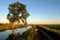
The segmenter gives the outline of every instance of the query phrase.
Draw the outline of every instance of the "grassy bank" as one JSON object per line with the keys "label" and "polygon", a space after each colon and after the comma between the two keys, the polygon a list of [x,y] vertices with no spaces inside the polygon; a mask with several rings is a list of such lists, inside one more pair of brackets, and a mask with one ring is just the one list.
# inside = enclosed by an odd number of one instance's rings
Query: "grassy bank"
{"label": "grassy bank", "polygon": [[35,26],[32,27],[32,28],[26,31],[21,35],[22,39],[27,40],[33,40],[35,30]]}
{"label": "grassy bank", "polygon": [[[11,30],[12,28],[12,24],[4,24],[0,25],[0,32],[3,31],[7,30]],[[26,26],[23,25],[21,24],[19,25],[15,25],[14,29],[18,28],[22,28]]]}
{"label": "grassy bank", "polygon": [[60,26],[58,25],[38,25],[41,27],[46,30],[51,31],[60,35],[60,29],[59,31],[60,27],[59,29]]}
{"label": "grassy bank", "polygon": [[[7,38],[7,40],[33,40],[34,35],[35,31],[35,26],[32,26],[31,28],[26,31],[21,35],[19,33],[15,35],[17,36],[15,38],[12,34],[8,36],[10,37]],[[13,37],[14,37],[14,38],[13,39]]]}
{"label": "grassy bank", "polygon": [[48,27],[52,29],[60,30],[60,25],[56,25],[58,24],[54,25],[44,25],[42,26]]}

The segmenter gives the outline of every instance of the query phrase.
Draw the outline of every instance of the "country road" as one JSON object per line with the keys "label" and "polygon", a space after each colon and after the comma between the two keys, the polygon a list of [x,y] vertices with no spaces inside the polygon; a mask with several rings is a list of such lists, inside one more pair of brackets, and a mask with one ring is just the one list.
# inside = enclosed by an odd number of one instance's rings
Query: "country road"
{"label": "country road", "polygon": [[42,28],[37,25],[36,27],[37,31],[35,31],[35,34],[33,35],[35,35],[33,40],[60,40],[60,35],[57,34],[50,31],[48,31]]}

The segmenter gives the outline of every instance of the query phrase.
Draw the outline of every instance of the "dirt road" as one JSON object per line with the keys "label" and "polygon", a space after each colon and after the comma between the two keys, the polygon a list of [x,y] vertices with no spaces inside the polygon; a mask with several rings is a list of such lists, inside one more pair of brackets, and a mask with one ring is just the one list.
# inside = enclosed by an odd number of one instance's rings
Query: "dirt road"
{"label": "dirt road", "polygon": [[36,27],[37,31],[35,31],[35,35],[33,40],[60,40],[60,35],[57,34],[50,31],[48,31],[42,28],[37,25]]}

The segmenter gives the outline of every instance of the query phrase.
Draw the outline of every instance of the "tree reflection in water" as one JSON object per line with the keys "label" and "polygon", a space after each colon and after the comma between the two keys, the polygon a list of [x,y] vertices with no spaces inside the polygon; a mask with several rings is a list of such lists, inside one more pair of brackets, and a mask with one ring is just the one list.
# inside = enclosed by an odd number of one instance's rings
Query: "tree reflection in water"
{"label": "tree reflection in water", "polygon": [[20,34],[20,33],[15,34],[13,33],[11,34],[10,34],[6,40],[23,40],[19,37],[21,37]]}

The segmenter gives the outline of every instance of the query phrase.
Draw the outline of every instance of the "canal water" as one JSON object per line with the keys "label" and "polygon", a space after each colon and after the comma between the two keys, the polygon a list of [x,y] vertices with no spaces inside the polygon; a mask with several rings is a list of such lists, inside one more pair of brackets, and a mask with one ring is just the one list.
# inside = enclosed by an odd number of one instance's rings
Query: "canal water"
{"label": "canal water", "polygon": [[[12,32],[12,30],[5,30],[7,31],[0,32],[0,40],[5,40]],[[33,26],[27,26],[29,27],[20,28],[14,29],[15,33],[20,33],[21,36],[22,34],[23,33],[32,27]]]}

